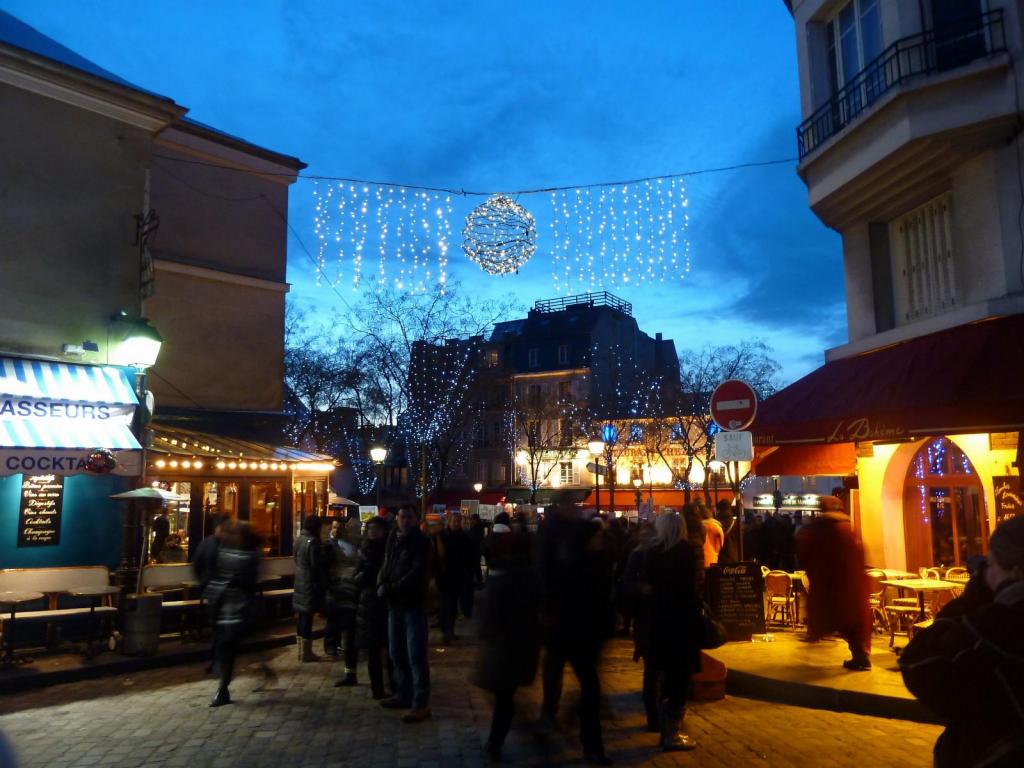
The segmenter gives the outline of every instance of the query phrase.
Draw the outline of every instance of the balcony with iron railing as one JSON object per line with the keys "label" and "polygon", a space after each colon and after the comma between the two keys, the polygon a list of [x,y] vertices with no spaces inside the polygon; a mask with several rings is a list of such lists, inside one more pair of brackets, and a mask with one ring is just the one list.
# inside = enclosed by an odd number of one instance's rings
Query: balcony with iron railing
{"label": "balcony with iron railing", "polygon": [[925,31],[897,40],[853,77],[823,105],[797,127],[798,152],[801,161],[861,115],[892,89],[910,79],[949,71],[993,54],[1006,51],[1003,9],[995,9],[977,16],[968,17],[951,24]]}

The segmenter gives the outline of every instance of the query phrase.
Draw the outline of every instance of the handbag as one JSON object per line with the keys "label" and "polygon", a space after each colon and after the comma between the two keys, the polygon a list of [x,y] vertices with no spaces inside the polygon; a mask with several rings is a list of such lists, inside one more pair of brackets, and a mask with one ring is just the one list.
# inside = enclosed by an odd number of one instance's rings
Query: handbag
{"label": "handbag", "polygon": [[710,608],[706,602],[701,600],[701,618],[702,628],[701,649],[706,650],[710,650],[718,648],[725,644],[727,640],[727,636],[725,628],[723,624],[714,618]]}

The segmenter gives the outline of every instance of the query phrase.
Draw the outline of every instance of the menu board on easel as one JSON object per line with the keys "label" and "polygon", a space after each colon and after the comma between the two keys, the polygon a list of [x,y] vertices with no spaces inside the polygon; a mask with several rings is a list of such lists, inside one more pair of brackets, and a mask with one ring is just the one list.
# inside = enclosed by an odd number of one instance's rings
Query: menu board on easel
{"label": "menu board on easel", "polygon": [[754,633],[765,633],[764,585],[760,565],[755,562],[713,565],[706,571],[712,615],[725,626],[728,640],[750,640]]}
{"label": "menu board on easel", "polygon": [[1020,476],[995,476],[992,478],[995,498],[996,514],[996,522],[997,526],[1006,520],[1024,514],[1024,495],[1021,491]]}
{"label": "menu board on easel", "polygon": [[64,476],[48,474],[46,475],[25,475],[22,482],[17,547],[54,546],[59,545],[64,485]]}

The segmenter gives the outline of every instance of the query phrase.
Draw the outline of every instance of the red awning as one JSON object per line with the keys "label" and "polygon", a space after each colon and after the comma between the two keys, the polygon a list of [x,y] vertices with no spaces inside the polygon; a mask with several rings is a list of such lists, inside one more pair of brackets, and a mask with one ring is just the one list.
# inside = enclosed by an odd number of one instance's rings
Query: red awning
{"label": "red awning", "polygon": [[856,472],[856,453],[852,443],[836,443],[838,444],[792,445],[772,447],[758,446],[755,450],[753,473],[759,477],[778,476],[842,476],[851,475]]}
{"label": "red awning", "polygon": [[908,440],[930,435],[1016,431],[1024,427],[1024,314],[984,320],[923,336],[867,353],[830,362],[764,401],[752,428],[755,444],[768,445]]}

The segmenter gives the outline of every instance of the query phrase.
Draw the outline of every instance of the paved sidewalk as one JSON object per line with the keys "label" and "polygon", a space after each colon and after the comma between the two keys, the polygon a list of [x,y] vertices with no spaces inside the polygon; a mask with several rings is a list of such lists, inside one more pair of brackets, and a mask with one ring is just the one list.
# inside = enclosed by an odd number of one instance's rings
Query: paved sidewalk
{"label": "paved sidewalk", "polygon": [[896,653],[888,647],[888,637],[874,636],[871,658],[873,667],[870,671],[851,672],[842,668],[842,662],[850,656],[846,643],[835,637],[812,643],[804,641],[801,634],[790,632],[774,632],[774,642],[731,642],[709,653],[728,667],[728,691],[734,694],[804,706],[936,723],[935,715],[917,701],[904,685]]}
{"label": "paved sidewalk", "polygon": [[[237,704],[213,710],[206,706],[215,686],[200,663],[62,685],[0,698],[0,726],[14,742],[24,768],[70,768],[74,766],[175,766],[200,767],[383,766],[430,768],[485,765],[482,750],[490,715],[489,697],[465,681],[476,655],[470,643],[447,650],[431,647],[434,718],[420,725],[401,725],[396,713],[385,711],[370,699],[367,686],[341,690],[331,685],[341,672],[339,663],[296,664],[294,649],[267,651],[263,655],[280,678],[266,692],[253,690],[262,682],[255,655],[241,659],[239,680],[232,687]],[[605,735],[608,752],[619,765],[686,766],[804,766],[818,768],[867,766],[928,767],[939,728],[903,721],[805,709],[738,698],[693,706],[687,723],[702,747],[695,753],[667,755],[654,748],[655,735],[644,733],[638,667],[632,663],[629,643],[611,642],[603,665]],[[580,756],[571,713],[578,692],[569,673],[563,708],[566,721],[561,732],[543,735],[532,724],[539,698],[539,683],[519,695],[520,710],[506,749],[508,765],[571,765]]]}

